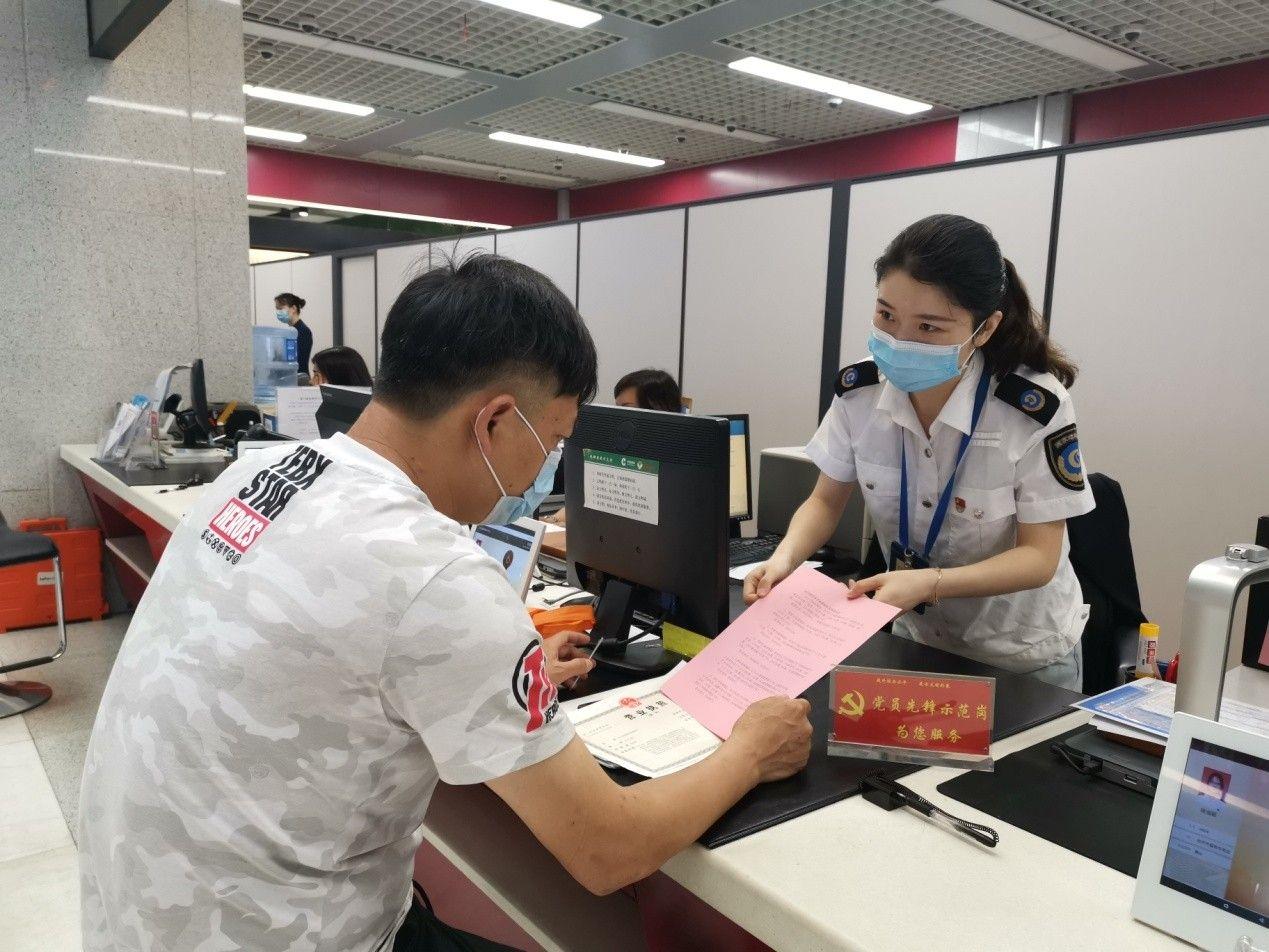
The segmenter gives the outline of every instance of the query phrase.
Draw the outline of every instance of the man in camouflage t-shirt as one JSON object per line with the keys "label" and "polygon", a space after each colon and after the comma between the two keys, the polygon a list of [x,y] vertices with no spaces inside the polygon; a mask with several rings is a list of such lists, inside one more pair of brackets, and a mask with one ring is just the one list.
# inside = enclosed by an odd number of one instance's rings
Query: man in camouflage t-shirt
{"label": "man in camouflage t-shirt", "polygon": [[80,844],[85,952],[217,950],[366,952],[390,948],[411,907],[410,877],[427,805],[437,782],[489,784],[582,883],[605,892],[652,872],[757,782],[800,770],[810,742],[804,702],[773,698],[752,707],[714,757],[675,776],[642,784],[637,795],[612,784],[558,713],[555,683],[589,670],[590,662],[539,638],[500,566],[475,544],[463,526],[507,508],[505,497],[532,485],[547,451],[570,433],[580,404],[595,391],[595,348],[575,309],[549,281],[526,267],[488,255],[426,273],[407,286],[387,317],[374,399],[349,434],[307,444],[286,443],[238,461],[211,485],[177,528],[133,619],[104,695],[88,752],[82,789]]}

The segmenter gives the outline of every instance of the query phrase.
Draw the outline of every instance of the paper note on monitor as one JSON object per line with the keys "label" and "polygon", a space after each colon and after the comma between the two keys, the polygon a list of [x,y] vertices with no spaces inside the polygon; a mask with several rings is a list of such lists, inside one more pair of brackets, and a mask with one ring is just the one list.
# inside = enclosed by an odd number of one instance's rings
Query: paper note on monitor
{"label": "paper note on monitor", "polygon": [[793,573],[741,616],[665,684],[663,692],[719,737],[728,738],[737,719],[751,703],[773,696],[796,697],[829,672],[897,615],[899,609],[869,598],[848,599],[846,587],[805,566]]}

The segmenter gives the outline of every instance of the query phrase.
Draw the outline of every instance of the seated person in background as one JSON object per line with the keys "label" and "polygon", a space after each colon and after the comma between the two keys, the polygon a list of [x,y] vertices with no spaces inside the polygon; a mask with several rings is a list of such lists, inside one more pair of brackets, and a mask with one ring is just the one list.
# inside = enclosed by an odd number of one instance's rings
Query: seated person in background
{"label": "seated person in background", "polygon": [[614,386],[614,401],[617,406],[632,407],[677,413],[682,412],[682,397],[680,388],[674,377],[665,371],[653,369],[642,369],[627,374]]}
{"label": "seated person in background", "polygon": [[[683,412],[683,400],[679,386],[674,377],[665,371],[653,369],[643,369],[629,373],[620,379],[614,388],[614,402],[617,406],[647,409],[678,413]],[[566,511],[562,508],[541,520],[550,525],[562,527],[566,525]]]}
{"label": "seated person in background", "polygon": [[578,311],[549,280],[522,264],[487,254],[431,270],[411,281],[389,311],[374,396],[348,434],[251,453],[210,483],[175,532],[136,612],[106,687],[87,754],[81,799],[80,847],[83,947],[88,952],[187,952],[198,949],[376,952],[433,949],[421,935],[444,930],[413,895],[410,876],[436,783],[489,785],[581,884],[604,894],[649,875],[694,840],[756,784],[794,775],[808,760],[811,733],[806,700],[772,697],[750,706],[714,755],[670,776],[621,788],[597,764],[559,709],[556,684],[590,670],[585,634],[563,633],[543,643],[499,563],[481,550],[463,524],[509,522],[527,505],[523,495],[556,462],[555,446],[571,433],[580,407],[595,391],[597,357]]}
{"label": "seated person in background", "polygon": [[313,355],[311,359],[312,367],[310,378],[312,385],[328,384],[341,386],[372,387],[372,377],[362,356],[353,348],[341,345],[327,348]]}

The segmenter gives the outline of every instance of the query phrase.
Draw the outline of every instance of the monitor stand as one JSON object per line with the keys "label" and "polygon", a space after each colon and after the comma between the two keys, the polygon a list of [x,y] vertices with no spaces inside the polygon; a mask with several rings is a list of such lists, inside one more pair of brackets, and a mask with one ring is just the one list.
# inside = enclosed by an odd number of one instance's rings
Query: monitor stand
{"label": "monitor stand", "polygon": [[594,657],[597,664],[608,669],[641,675],[646,678],[662,674],[670,670],[680,659],[665,651],[659,639],[630,643],[629,636],[634,610],[634,586],[619,579],[610,578],[605,581],[603,591],[596,606],[596,623],[591,632],[592,644],[599,645]]}

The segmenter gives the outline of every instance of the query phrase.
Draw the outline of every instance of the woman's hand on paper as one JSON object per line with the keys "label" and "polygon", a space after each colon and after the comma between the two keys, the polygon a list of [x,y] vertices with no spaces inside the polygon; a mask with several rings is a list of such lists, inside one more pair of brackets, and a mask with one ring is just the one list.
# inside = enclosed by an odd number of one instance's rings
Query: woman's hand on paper
{"label": "woman's hand on paper", "polygon": [[547,662],[547,675],[553,683],[558,687],[571,679],[580,679],[586,677],[596,664],[582,648],[591,642],[589,635],[579,632],[563,632],[542,640]]}
{"label": "woman's hand on paper", "polygon": [[846,583],[850,598],[857,598],[872,593],[877,600],[906,611],[932,599],[936,577],[935,571],[928,569],[915,570],[905,570],[882,573],[868,578]]}
{"label": "woman's hand on paper", "polygon": [[737,721],[725,746],[739,747],[758,770],[758,782],[767,782],[786,778],[804,769],[809,756],[812,731],[808,716],[811,705],[803,698],[771,697],[754,703],[747,708]]}
{"label": "woman's hand on paper", "polygon": [[793,572],[798,567],[777,554],[765,563],[756,567],[746,576],[743,587],[743,597],[746,605],[750,605],[768,594],[773,587]]}

